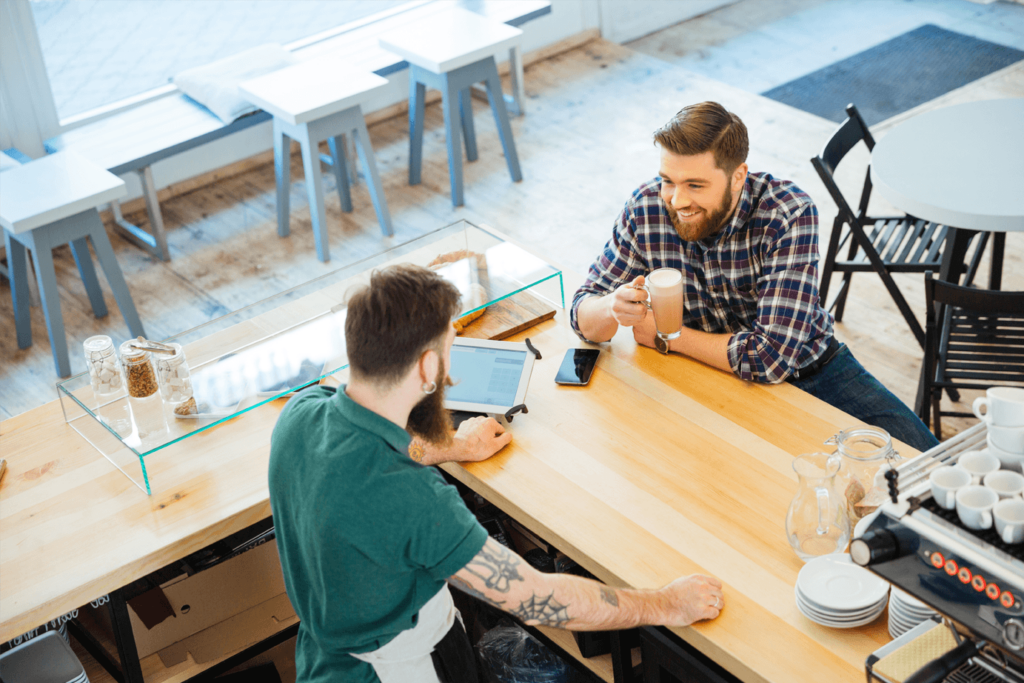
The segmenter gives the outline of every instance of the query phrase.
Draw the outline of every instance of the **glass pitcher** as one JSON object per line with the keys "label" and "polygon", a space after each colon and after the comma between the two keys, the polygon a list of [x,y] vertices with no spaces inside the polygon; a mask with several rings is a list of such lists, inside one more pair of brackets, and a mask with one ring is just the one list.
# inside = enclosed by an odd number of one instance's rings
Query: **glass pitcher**
{"label": "glass pitcher", "polygon": [[[874,487],[888,488],[885,480],[876,481],[876,476],[886,463],[895,468],[901,458],[893,447],[891,436],[885,430],[874,427],[846,428],[826,441],[825,445],[835,445],[837,449],[832,456],[841,461],[841,466],[836,478],[835,487],[844,499],[851,525],[855,525],[861,518],[875,509],[879,502],[883,502],[888,496],[882,496],[880,501],[864,500]],[[874,503],[866,507],[861,503]]]}
{"label": "glass pitcher", "polygon": [[818,556],[843,552],[849,542],[851,526],[844,499],[836,493],[834,486],[836,474],[840,469],[840,460],[827,453],[813,453],[798,456],[794,461],[793,467],[799,478],[798,490],[789,507],[785,524],[788,541],[798,556],[805,562]]}

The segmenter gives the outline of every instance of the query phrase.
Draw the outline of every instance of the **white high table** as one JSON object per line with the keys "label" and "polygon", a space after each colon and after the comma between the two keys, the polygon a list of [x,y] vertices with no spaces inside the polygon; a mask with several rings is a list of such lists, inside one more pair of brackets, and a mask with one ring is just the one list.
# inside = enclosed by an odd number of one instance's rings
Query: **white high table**
{"label": "white high table", "polygon": [[956,105],[924,113],[899,124],[878,141],[872,153],[871,176],[876,191],[897,207],[916,217],[948,225],[951,230],[949,245],[945,251],[939,277],[946,281],[957,282],[963,269],[968,241],[975,231],[995,232],[990,289],[1000,289],[1005,232],[1024,231],[1024,99],[1001,99]]}

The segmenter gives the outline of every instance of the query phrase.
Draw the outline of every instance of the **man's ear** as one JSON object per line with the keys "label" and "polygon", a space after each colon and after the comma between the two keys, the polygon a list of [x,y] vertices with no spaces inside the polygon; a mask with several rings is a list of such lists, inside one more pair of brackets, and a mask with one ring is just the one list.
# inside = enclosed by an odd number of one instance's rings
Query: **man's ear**
{"label": "man's ear", "polygon": [[439,368],[440,359],[437,353],[432,349],[427,349],[421,356],[417,364],[419,369],[421,382],[425,384],[435,381]]}
{"label": "man's ear", "polygon": [[743,186],[746,179],[749,167],[746,163],[741,163],[736,169],[733,174],[732,181],[732,192],[739,192]]}

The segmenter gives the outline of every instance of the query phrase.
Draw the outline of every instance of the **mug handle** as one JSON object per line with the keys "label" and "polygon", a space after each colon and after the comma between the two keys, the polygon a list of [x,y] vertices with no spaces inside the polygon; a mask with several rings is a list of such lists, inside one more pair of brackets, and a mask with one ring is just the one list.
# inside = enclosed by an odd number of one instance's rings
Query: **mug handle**
{"label": "mug handle", "polygon": [[641,303],[649,310],[653,312],[652,307],[650,303],[650,298],[651,294],[646,284],[638,286],[634,286],[634,289],[641,290],[645,291],[648,295],[648,299],[638,301],[637,303]]}
{"label": "mug handle", "polygon": [[976,417],[981,420],[985,420],[988,413],[987,409],[984,415],[980,412],[982,405],[989,409],[989,403],[987,397],[979,397],[974,400],[972,407],[972,410]]}
{"label": "mug handle", "polygon": [[1008,525],[1004,527],[1002,535],[1002,540],[1007,544],[1013,544],[1013,537],[1014,525]]}
{"label": "mug handle", "polygon": [[949,490],[946,495],[945,502],[946,502],[945,509],[955,509],[956,490]]}
{"label": "mug handle", "polygon": [[993,520],[991,511],[985,511],[981,512],[981,529],[988,529],[992,527]]}

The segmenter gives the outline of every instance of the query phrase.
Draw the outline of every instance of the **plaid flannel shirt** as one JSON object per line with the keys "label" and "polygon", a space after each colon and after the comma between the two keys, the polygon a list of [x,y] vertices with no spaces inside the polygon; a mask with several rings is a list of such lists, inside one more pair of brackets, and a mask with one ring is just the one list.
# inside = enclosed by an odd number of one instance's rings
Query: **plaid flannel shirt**
{"label": "plaid flannel shirt", "polygon": [[571,308],[571,326],[582,339],[577,318],[579,305],[587,296],[607,294],[656,268],[671,267],[684,272],[684,326],[712,333],[730,333],[727,358],[734,373],[742,379],[766,383],[782,383],[796,370],[808,366],[824,353],[833,334],[831,315],[820,305],[817,284],[818,241],[817,210],[811,199],[791,182],[778,180],[766,173],[749,173],[736,212],[724,229],[702,241],[683,241],[676,231],[660,197],[661,177],[655,178],[635,191],[618,218],[611,239],[590,269],[585,283],[576,293]]}

